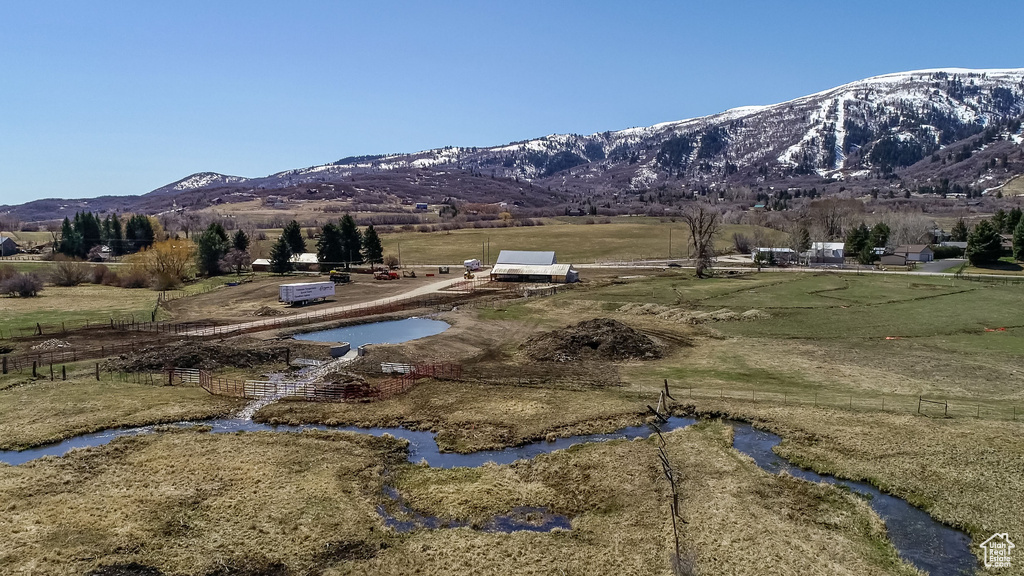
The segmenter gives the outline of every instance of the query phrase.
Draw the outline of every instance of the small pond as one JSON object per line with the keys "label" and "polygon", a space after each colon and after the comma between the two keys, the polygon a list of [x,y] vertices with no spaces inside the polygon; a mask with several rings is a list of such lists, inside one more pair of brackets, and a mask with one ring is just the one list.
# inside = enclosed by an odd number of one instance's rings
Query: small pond
{"label": "small pond", "polygon": [[379,322],[349,326],[293,335],[294,339],[324,342],[348,342],[353,350],[365,344],[396,344],[442,333],[450,327],[448,323],[438,320],[417,317],[400,320]]}

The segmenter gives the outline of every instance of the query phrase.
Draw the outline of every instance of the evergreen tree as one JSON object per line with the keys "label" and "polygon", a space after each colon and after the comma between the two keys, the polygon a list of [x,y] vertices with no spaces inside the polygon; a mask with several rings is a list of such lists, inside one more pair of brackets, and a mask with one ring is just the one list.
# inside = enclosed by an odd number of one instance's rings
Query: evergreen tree
{"label": "evergreen tree", "polygon": [[155,234],[151,222],[147,216],[137,214],[130,217],[125,227],[125,253],[132,253],[137,252],[152,245],[155,238]]}
{"label": "evergreen tree", "polygon": [[107,241],[113,255],[118,256],[125,254],[124,237],[120,217],[115,214],[111,216],[110,223],[110,230]]}
{"label": "evergreen tree", "polygon": [[848,232],[846,239],[846,243],[845,250],[853,254],[859,255],[862,250],[870,242],[870,231],[863,222]]}
{"label": "evergreen tree", "polygon": [[284,227],[282,236],[288,244],[290,249],[293,254],[300,254],[305,253],[306,249],[305,242],[303,238],[301,229],[297,221],[293,220]]}
{"label": "evergreen tree", "polygon": [[226,243],[230,241],[227,233],[222,224],[218,222],[213,222],[208,226],[207,230],[217,235],[220,240]]}
{"label": "evergreen tree", "polygon": [[367,227],[363,235],[362,242],[363,249],[362,252],[363,260],[371,264],[381,263],[383,260],[383,249],[381,241],[372,224]]}
{"label": "evergreen tree", "polygon": [[342,242],[342,246],[343,260],[348,268],[351,263],[358,263],[362,262],[361,252],[362,248],[362,242],[361,235],[354,218],[350,214],[346,213],[340,220],[340,231]]}
{"label": "evergreen tree", "polygon": [[223,227],[214,222],[200,235],[196,242],[197,252],[197,266],[200,273],[209,276],[219,275],[222,271],[221,261],[231,246],[226,237]]}
{"label": "evergreen tree", "polygon": [[884,247],[888,245],[890,233],[890,228],[885,224],[879,221],[871,230],[868,245],[871,248]]}
{"label": "evergreen tree", "polygon": [[965,254],[971,265],[978,266],[992,263],[997,261],[1002,253],[1000,234],[989,220],[983,220],[974,227],[968,237],[968,243]]}
{"label": "evergreen tree", "polygon": [[961,217],[951,230],[951,237],[953,241],[960,242],[966,242],[968,237],[969,232],[965,222]]}
{"label": "evergreen tree", "polygon": [[345,261],[343,247],[341,232],[338,226],[329,222],[322,227],[321,234],[317,244],[317,258],[321,265],[321,270],[340,265]]}
{"label": "evergreen tree", "polygon": [[1019,207],[1015,207],[1008,212],[1007,219],[1007,226],[1006,233],[1013,233],[1022,218],[1022,215],[1024,215]]}
{"label": "evergreen tree", "polygon": [[78,220],[77,230],[81,237],[81,245],[79,251],[79,257],[85,258],[93,247],[100,245],[102,241],[101,225],[97,217],[90,212],[83,212],[79,219],[77,214],[75,219]]}
{"label": "evergreen tree", "polygon": [[1018,261],[1024,261],[1024,218],[1021,218],[1014,229],[1012,242],[1014,259]]}
{"label": "evergreen tree", "polygon": [[1006,232],[1007,218],[1007,213],[1002,209],[998,209],[994,214],[992,218],[992,224],[995,229],[997,233],[1002,233]]}
{"label": "evergreen tree", "polygon": [[81,245],[81,238],[79,233],[77,232],[69,219],[65,216],[61,229],[61,238],[56,247],[57,252],[69,257],[74,257],[78,255]]}
{"label": "evergreen tree", "polygon": [[872,248],[869,244],[865,244],[856,254],[857,259],[860,264],[867,265],[871,264],[875,259],[876,257]]}
{"label": "evergreen tree", "polygon": [[294,267],[291,261],[292,254],[290,246],[282,235],[271,248],[270,261],[270,269],[272,273],[283,274],[293,271]]}
{"label": "evergreen tree", "polygon": [[232,245],[233,249],[242,252],[246,252],[250,244],[250,240],[247,234],[242,229],[238,229],[232,238]]}

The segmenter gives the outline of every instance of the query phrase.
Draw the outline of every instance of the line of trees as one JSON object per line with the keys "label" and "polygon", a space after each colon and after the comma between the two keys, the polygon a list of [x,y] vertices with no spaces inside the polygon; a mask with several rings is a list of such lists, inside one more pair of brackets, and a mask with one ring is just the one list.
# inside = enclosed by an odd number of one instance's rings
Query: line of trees
{"label": "line of trees", "polygon": [[[383,262],[383,247],[379,236],[371,223],[362,233],[351,214],[345,213],[337,223],[329,222],[322,226],[316,245],[316,256],[322,270],[326,270],[332,267],[343,267],[347,269],[353,264],[369,263],[378,264]],[[305,253],[306,245],[297,222],[293,220],[286,225],[281,236],[271,248],[270,261],[271,272],[282,274],[294,270],[292,255]]]}
{"label": "line of trees", "polygon": [[137,252],[152,245],[156,239],[158,226],[148,217],[143,215],[131,215],[123,225],[120,216],[112,213],[102,218],[90,212],[77,212],[73,219],[65,218],[61,227],[60,238],[55,241],[55,251],[68,257],[93,260],[98,260],[102,246],[108,246],[111,255],[118,256]]}

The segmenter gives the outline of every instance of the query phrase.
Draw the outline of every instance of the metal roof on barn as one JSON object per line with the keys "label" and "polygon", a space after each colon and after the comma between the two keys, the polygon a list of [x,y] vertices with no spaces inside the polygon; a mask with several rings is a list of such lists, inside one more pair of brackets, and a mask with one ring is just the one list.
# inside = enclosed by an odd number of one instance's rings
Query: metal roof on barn
{"label": "metal roof on barn", "polygon": [[529,251],[501,250],[495,265],[549,266],[557,263],[554,251]]}

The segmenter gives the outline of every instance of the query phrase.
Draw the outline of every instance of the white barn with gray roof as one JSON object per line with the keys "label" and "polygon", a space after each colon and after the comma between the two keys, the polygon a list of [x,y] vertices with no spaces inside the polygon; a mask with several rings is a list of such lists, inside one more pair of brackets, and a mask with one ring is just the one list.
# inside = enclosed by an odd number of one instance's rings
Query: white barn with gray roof
{"label": "white barn with gray roof", "polygon": [[490,278],[494,281],[525,282],[570,283],[579,281],[578,273],[571,264],[558,264],[554,251],[530,251],[502,250],[490,272]]}

